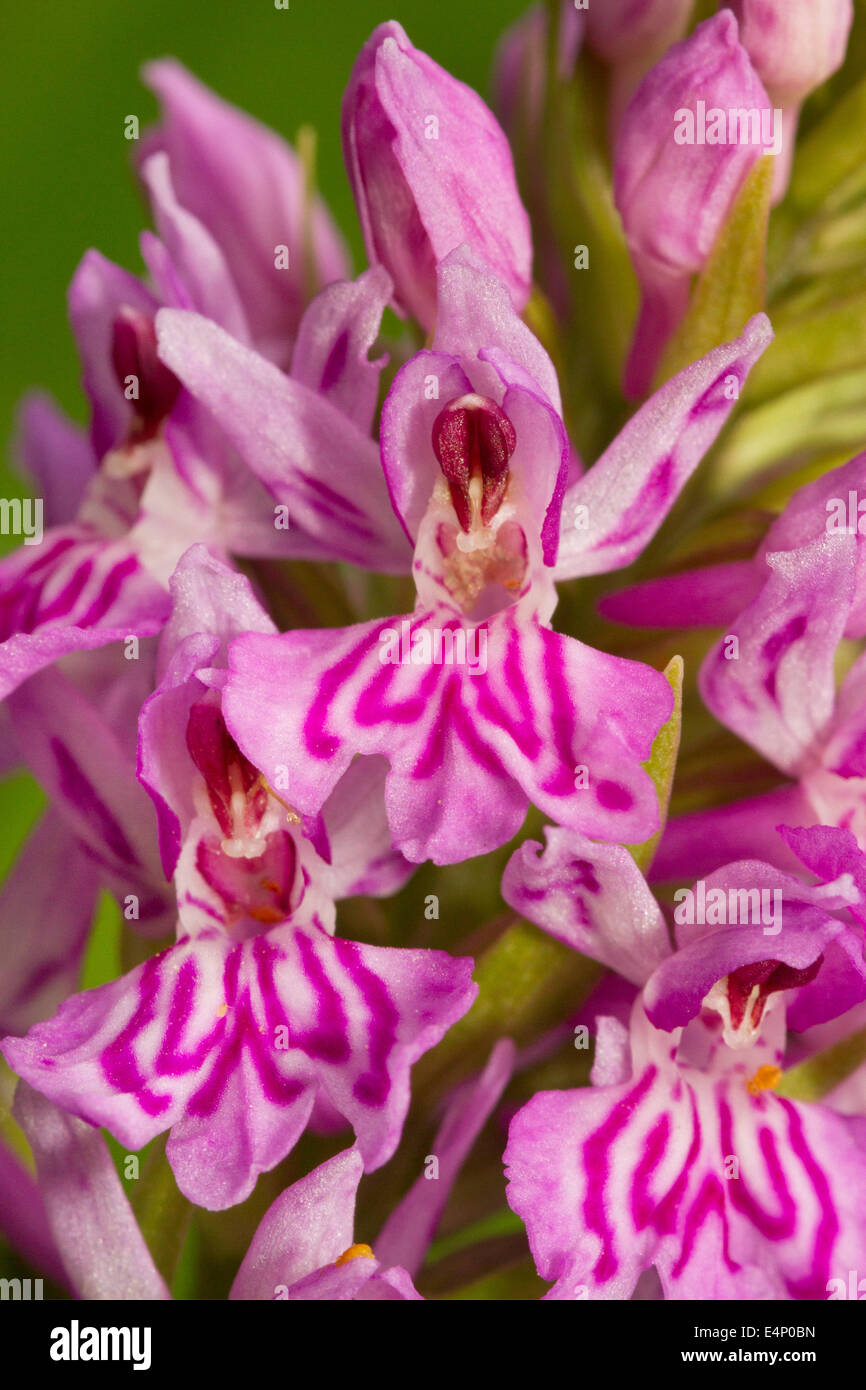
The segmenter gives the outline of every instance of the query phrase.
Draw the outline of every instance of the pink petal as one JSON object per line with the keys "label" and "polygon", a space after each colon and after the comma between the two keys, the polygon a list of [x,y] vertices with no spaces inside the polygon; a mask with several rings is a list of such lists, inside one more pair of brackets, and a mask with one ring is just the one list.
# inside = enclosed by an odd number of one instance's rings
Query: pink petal
{"label": "pink petal", "polygon": [[82,1300],[167,1300],[171,1296],[153,1261],[132,1211],[104,1139],[95,1129],[61,1110],[22,1081],[16,1091],[15,1114],[30,1143],[36,1163],[39,1186],[53,1236],[77,1296]]}
{"label": "pink petal", "polygon": [[601,573],[627,566],[647,545],[724,424],[750,371],[772,339],[771,323],[763,313],[750,319],[740,339],[715,349],[664,384],[634,415],[598,461],[568,491],[563,505],[562,536],[556,572],[558,579]]}
{"label": "pink petal", "polygon": [[347,416],[316,392],[290,379],[265,359],[243,347],[211,322],[181,310],[162,310],[157,320],[160,355],[201,403],[210,410],[246,463],[289,513],[288,548],[295,525],[318,543],[319,552],[324,558],[339,559],[388,572],[400,572],[409,566],[409,548],[389,504],[377,447]]}
{"label": "pink petal", "polygon": [[575,831],[545,826],[545,847],[534,841],[525,841],[509,860],[502,881],[502,896],[515,911],[582,953],[606,965],[640,986],[671,950],[664,917],[630,853],[620,845],[598,845]]}

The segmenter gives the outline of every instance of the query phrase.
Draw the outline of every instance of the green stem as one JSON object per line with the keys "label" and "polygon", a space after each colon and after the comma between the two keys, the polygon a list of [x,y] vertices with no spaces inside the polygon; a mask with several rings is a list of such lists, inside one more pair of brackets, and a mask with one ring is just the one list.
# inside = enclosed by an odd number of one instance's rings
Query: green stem
{"label": "green stem", "polygon": [[786,1070],[775,1091],[777,1095],[800,1101],[819,1101],[849,1076],[866,1061],[866,1029],[862,1029],[801,1063]]}

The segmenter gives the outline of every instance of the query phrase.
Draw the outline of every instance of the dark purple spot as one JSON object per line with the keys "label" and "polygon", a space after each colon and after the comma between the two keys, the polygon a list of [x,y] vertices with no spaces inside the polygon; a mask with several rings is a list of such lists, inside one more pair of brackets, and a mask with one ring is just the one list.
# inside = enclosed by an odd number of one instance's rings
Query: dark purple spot
{"label": "dark purple spot", "polygon": [[345,368],[348,354],[349,337],[348,330],[344,330],[336,340],[327,359],[321,376],[320,389],[325,392],[338,382]]}
{"label": "dark purple spot", "polygon": [[609,780],[603,780],[596,786],[596,798],[600,805],[610,810],[619,811],[627,811],[633,806],[633,798],[630,792],[620,784]]}

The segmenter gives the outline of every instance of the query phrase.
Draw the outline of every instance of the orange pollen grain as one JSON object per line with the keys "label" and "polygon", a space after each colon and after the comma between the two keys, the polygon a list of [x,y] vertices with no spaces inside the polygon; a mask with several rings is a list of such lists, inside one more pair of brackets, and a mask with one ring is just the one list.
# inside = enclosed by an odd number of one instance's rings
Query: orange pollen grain
{"label": "orange pollen grain", "polygon": [[775,1089],[782,1077],[782,1070],[778,1066],[766,1064],[758,1068],[755,1074],[746,1084],[750,1094],[756,1095],[766,1090]]}
{"label": "orange pollen grain", "polygon": [[351,1246],[339,1256],[335,1263],[337,1267],[343,1265],[354,1259],[361,1257],[370,1258],[375,1258],[372,1249],[368,1244],[362,1243],[358,1243]]}

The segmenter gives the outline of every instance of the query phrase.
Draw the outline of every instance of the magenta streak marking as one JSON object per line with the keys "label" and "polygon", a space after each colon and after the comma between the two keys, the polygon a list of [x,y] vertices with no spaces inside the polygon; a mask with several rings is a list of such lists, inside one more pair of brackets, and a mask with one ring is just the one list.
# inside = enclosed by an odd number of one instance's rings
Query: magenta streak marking
{"label": "magenta streak marking", "polygon": [[728,1223],[725,1211],[725,1197],[723,1185],[715,1173],[707,1173],[685,1220],[682,1241],[679,1257],[670,1272],[674,1279],[679,1278],[691,1258],[698,1234],[703,1228],[709,1215],[714,1211],[718,1213],[722,1229],[723,1252],[726,1265],[731,1271],[740,1267],[731,1261],[729,1250],[729,1236]]}
{"label": "magenta streak marking", "polygon": [[344,329],[334,342],[324,366],[321,374],[319,390],[326,393],[330,388],[338,383],[346,367],[350,339],[348,330]]}
{"label": "magenta streak marking", "polygon": [[742,359],[738,359],[735,363],[728,365],[723,372],[706,390],[698,399],[690,409],[689,416],[690,420],[697,420],[702,418],[706,415],[728,409],[730,403],[728,397],[719,389],[725,387],[728,375],[736,375],[740,386],[746,378]]}
{"label": "magenta streak marking", "polygon": [[539,629],[544,648],[544,665],[545,681],[548,693],[548,708],[551,718],[551,729],[553,748],[557,758],[555,770],[540,786],[549,795],[563,797],[570,796],[574,790],[575,743],[577,732],[572,694],[569,689],[565,668],[565,645],[566,639],[546,630]]}
{"label": "magenta streak marking", "polygon": [[[431,664],[423,674],[419,676],[417,667],[411,668],[417,684],[409,696],[390,702],[385,699],[386,690],[397,678],[397,673],[404,668],[395,664],[388,663],[382,665],[360,693],[353,712],[356,722],[363,727],[374,727],[379,724],[392,723],[408,725],[418,722],[428,711],[442,677],[443,669]],[[409,641],[415,630],[424,624],[420,622],[410,626]]]}
{"label": "magenta streak marking", "polygon": [[291,1043],[312,1058],[330,1065],[339,1065],[347,1062],[351,1054],[346,1013],[339,993],[330,980],[312,939],[305,932],[297,931],[296,941],[303,971],[318,1001],[315,1025],[306,1031],[296,1027],[290,1034]]}
{"label": "magenta streak marking", "polygon": [[[226,1030],[225,1018],[217,1019],[212,1029],[198,1041],[193,1050],[182,1051],[183,1035],[192,1018],[199,979],[199,972],[194,957],[188,956],[177,973],[171,993],[165,1030],[161,1044],[154,1061],[154,1070],[157,1075],[176,1077],[201,1068],[212,1050],[222,1041]],[[238,948],[231,954],[237,954]]]}
{"label": "magenta streak marking", "polygon": [[610,1173],[610,1150],[615,1140],[636,1117],[637,1108],[651,1089],[657,1073],[656,1066],[650,1066],[643,1074],[637,1084],[629,1090],[613,1108],[601,1126],[584,1141],[579,1162],[586,1180],[586,1192],[583,1209],[587,1227],[598,1234],[602,1243],[602,1250],[593,1271],[594,1277],[601,1283],[614,1277],[620,1266],[614,1252],[615,1238],[613,1229],[609,1222],[605,1196],[605,1191]]}
{"label": "magenta streak marking", "polygon": [[344,542],[351,538],[366,544],[376,539],[376,534],[370,527],[345,514],[344,510],[336,506],[327,499],[316,495],[317,490],[313,485],[315,480],[302,474],[297,475],[307,486],[307,494],[305,497],[302,487],[296,487],[295,492],[300,495],[299,500],[320,516],[334,521],[345,533]]}
{"label": "magenta streak marking", "polygon": [[89,558],[78,565],[72,576],[57,596],[38,610],[36,621],[41,625],[46,625],[55,619],[69,615],[82,594],[93,573],[94,567],[93,559]]}
{"label": "magenta streak marking", "polygon": [[115,565],[103,582],[101,590],[87,611],[76,619],[76,625],[85,628],[98,624],[120,596],[125,580],[139,571],[138,560],[133,554],[120,563]]}
{"label": "magenta streak marking", "polygon": [[496,695],[489,680],[484,679],[478,688],[477,710],[483,718],[506,731],[524,757],[534,762],[542,750],[542,740],[535,726],[532,696],[522,670],[520,633],[516,625],[510,623],[502,672],[506,686],[517,707],[513,715]]}
{"label": "magenta streak marking", "polygon": [[672,453],[657,463],[629,507],[619,516],[617,527],[595,543],[594,549],[626,546],[655,529],[665,514],[675,491],[676,479],[675,474],[676,458]]}
{"label": "magenta streak marking", "polygon": [[318,478],[302,473],[300,475],[311,490],[319,493],[322,498],[330,502],[337,508],[350,512],[357,517],[363,517],[364,513],[347,497],[333,489]]}
{"label": "magenta streak marking", "polygon": [[821,1215],[815,1237],[810,1270],[805,1279],[790,1286],[796,1298],[825,1299],[833,1251],[840,1226],[828,1180],[807,1144],[801,1116],[796,1106],[786,1099],[778,1098],[787,1115],[791,1148],[801,1163],[812,1185],[819,1203]]}
{"label": "magenta streak marking", "polygon": [[768,664],[769,668],[764,676],[763,685],[769,697],[774,703],[778,703],[776,688],[779,664],[791,646],[803,636],[807,628],[807,619],[805,614],[794,615],[781,629],[771,635],[763,644],[761,650],[762,659]]}
{"label": "magenta streak marking", "polygon": [[368,1034],[368,1046],[369,1068],[357,1077],[353,1087],[353,1096],[363,1104],[375,1108],[382,1108],[387,1101],[391,1086],[388,1070],[388,1059],[396,1045],[399,1014],[381,978],[364,965],[362,954],[356,943],[338,939],[334,943],[336,958],[363,999],[369,1015]]}
{"label": "magenta streak marking", "polygon": [[[695,1096],[690,1088],[688,1093],[692,1125],[692,1136],[686,1157],[678,1176],[657,1206],[653,1226],[657,1233],[663,1235],[674,1233],[680,1212],[680,1206],[688,1186],[689,1178],[700,1153],[701,1137],[700,1121]],[[679,1077],[671,1096],[672,1101],[678,1102],[683,1091]]]}
{"label": "magenta streak marking", "polygon": [[144,966],[138,983],[139,1001],[129,1021],[101,1054],[100,1065],[108,1083],[120,1092],[134,1095],[136,1101],[145,1113],[154,1117],[163,1114],[172,1103],[168,1095],[158,1095],[150,1090],[137,1062],[132,1044],[139,1035],[156,1017],[156,1002],[160,988],[160,963],[165,955],[152,957]]}
{"label": "magenta streak marking", "polygon": [[93,824],[99,838],[103,840],[113,855],[126,865],[140,866],[139,858],[126,836],[121,826],[101,799],[85,773],[64,744],[58,738],[51,738],[50,746],[58,771],[60,794]]}
{"label": "magenta streak marking", "polygon": [[380,633],[390,626],[389,620],[384,620],[353,647],[340,659],[323,673],[315,696],[303,725],[304,744],[311,755],[325,761],[332,759],[340,750],[343,740],[327,731],[326,724],[331,705],[344,685],[363,663],[367,655],[377,647]]}
{"label": "magenta streak marking", "polygon": [[[730,1184],[730,1200],[733,1207],[744,1215],[768,1241],[782,1241],[796,1232],[796,1204],[787,1188],[784,1171],[778,1156],[774,1133],[763,1125],[759,1131],[759,1146],[773,1190],[779,1203],[779,1214],[767,1212],[749,1190],[747,1179],[742,1173],[738,1181]],[[732,1110],[728,1102],[720,1098],[719,1109],[721,1119],[720,1136],[723,1155],[736,1154]]]}

